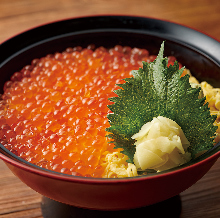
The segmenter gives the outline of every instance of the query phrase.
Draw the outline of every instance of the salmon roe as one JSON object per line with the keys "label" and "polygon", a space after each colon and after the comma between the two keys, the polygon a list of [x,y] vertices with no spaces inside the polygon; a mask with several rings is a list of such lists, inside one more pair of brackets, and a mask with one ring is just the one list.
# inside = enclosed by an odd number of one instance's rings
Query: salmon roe
{"label": "salmon roe", "polygon": [[[62,173],[79,176],[90,177],[101,177],[104,170],[99,161],[106,151],[113,152],[113,144],[108,142],[105,129],[109,126],[108,120],[106,116],[110,112],[107,105],[112,103],[107,98],[115,96],[113,90],[120,88],[114,84],[123,83],[122,78],[131,77],[131,71],[142,67],[142,61],[150,62],[155,59],[155,55],[150,55],[146,49],[133,48],[125,46],[116,45],[114,48],[108,49],[101,47],[95,49],[93,45],[90,45],[86,48],[82,49],[81,47],[67,48],[64,52],[46,56],[40,59],[36,59],[32,61],[31,65],[26,66],[19,72],[15,72],[9,81],[4,84],[4,93],[0,102],[0,142],[9,150],[25,160],[44,168]],[[174,64],[175,58],[171,56],[168,59],[170,64]]]}

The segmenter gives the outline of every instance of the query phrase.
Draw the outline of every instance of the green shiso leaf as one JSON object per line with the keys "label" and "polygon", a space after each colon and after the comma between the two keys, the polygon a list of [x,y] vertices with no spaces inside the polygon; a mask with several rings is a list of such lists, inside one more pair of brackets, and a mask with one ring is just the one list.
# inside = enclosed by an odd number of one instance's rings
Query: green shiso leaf
{"label": "green shiso leaf", "polygon": [[124,79],[126,83],[118,85],[122,88],[115,91],[118,96],[109,99],[115,103],[107,106],[113,112],[108,115],[110,126],[107,130],[110,134],[107,136],[113,139],[116,148],[124,148],[122,152],[128,156],[129,158],[128,162],[133,163],[133,157],[136,149],[134,143],[135,142],[131,137],[140,130],[143,125],[151,120],[155,117],[162,116],[172,119],[181,127],[186,137],[190,143],[188,150],[192,155],[193,158],[198,152],[207,150],[213,147],[213,140],[217,127],[213,125],[213,124],[217,116],[211,116],[209,111],[208,104],[205,104],[205,97],[201,99],[198,98],[201,88],[192,88],[189,82],[189,74],[181,78],[184,68],[179,69],[178,61],[168,67],[167,68],[168,59],[163,57],[164,49],[164,43],[163,41],[158,56],[152,63],[143,62],[143,68],[132,71],[133,77]]}

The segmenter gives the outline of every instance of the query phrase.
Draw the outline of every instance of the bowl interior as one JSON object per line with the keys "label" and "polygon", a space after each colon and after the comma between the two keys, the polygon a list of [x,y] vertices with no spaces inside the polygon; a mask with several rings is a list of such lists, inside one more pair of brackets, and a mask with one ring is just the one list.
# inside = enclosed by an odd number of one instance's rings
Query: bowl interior
{"label": "bowl interior", "polygon": [[[220,49],[220,43],[209,37],[201,33],[183,26],[164,21],[140,17],[118,16],[97,16],[93,17],[87,17],[60,21],[35,28],[20,34],[8,40],[0,45],[0,50],[2,55],[0,58],[0,73],[1,77],[0,84],[0,93],[2,93],[4,83],[9,80],[12,74],[17,71],[21,70],[23,66],[30,64],[33,59],[38,58],[57,52],[62,52],[68,47],[81,46],[86,48],[89,44],[93,44],[97,47],[102,46],[110,48],[118,44],[126,46],[145,48],[152,54],[157,55],[161,44],[165,39],[165,56],[174,55],[186,68],[190,69],[191,72],[200,82],[205,80],[216,87],[220,87],[220,57],[217,53]],[[190,164],[197,162],[214,154],[219,150],[219,143],[211,150],[199,158],[189,163]],[[22,163],[29,164],[7,151],[1,144],[2,154],[9,156],[13,159]],[[29,166],[34,167],[30,164]]]}

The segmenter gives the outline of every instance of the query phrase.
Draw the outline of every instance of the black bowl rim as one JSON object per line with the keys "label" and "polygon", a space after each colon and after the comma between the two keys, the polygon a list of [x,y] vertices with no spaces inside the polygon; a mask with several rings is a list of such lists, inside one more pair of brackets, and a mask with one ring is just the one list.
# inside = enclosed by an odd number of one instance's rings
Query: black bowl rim
{"label": "black bowl rim", "polygon": [[[140,16],[120,15],[96,15],[94,16],[87,16],[79,17],[57,21],[35,27],[21,33],[5,41],[0,45],[0,49],[5,46],[10,46],[11,42],[19,40],[22,36],[27,34],[31,34],[36,31],[40,31],[45,28],[52,27],[57,24],[62,25],[63,22],[66,22],[86,20],[87,21],[91,20],[97,22],[97,20],[105,21],[105,19],[118,20],[122,22],[120,28],[115,29],[122,31],[124,19],[127,23],[131,23],[138,20],[138,21],[143,23],[143,29],[128,28],[123,29],[123,31],[128,31],[131,30],[139,32],[144,32],[150,35],[156,36],[163,37],[169,40],[185,46],[191,49],[196,51],[202,55],[213,61],[216,65],[220,66],[220,57],[217,52],[220,51],[220,43],[216,40],[206,34],[185,26],[169,21],[158,19]],[[11,152],[7,150],[4,146],[0,144],[0,156],[2,160],[13,165],[18,165],[19,167],[34,173],[42,175],[43,174],[49,177],[54,177],[58,179],[65,180],[73,180],[76,182],[104,182],[118,181],[117,182],[131,181],[148,178],[152,178],[156,176],[162,176],[166,174],[173,173],[186,169],[201,162],[213,157],[218,158],[220,155],[220,142],[211,149],[199,157],[194,159],[191,161],[178,167],[173,168],[162,172],[149,174],[136,177],[122,178],[90,178],[69,175],[45,169],[38,166],[30,163],[15,155]],[[0,60],[0,67],[4,65],[8,58]],[[106,27],[110,31],[115,30],[114,23],[113,21],[112,26]],[[102,29],[95,25],[93,31],[99,31]],[[144,29],[146,27],[145,22],[150,23],[149,29]],[[26,46],[30,46],[33,42],[30,42]],[[202,41],[201,40],[207,42],[205,43],[198,43]],[[55,37],[52,34],[50,37],[51,38]],[[44,40],[42,37],[40,40]],[[186,34],[181,34],[184,32]],[[80,32],[81,30],[77,30]],[[200,40],[198,40],[199,36]],[[213,50],[212,48],[216,48]]]}
{"label": "black bowl rim", "polygon": [[[44,42],[47,35],[47,39],[51,39],[65,35],[72,34],[75,32],[82,33],[84,32],[99,31],[103,28],[103,24],[110,19],[112,21],[110,25],[106,26],[106,29],[111,32],[116,30],[125,32],[131,30],[138,33],[142,33],[143,32],[153,36],[163,37],[164,38],[185,46],[192,50],[197,51],[204,56],[214,62],[220,67],[220,55],[219,57],[220,42],[207,34],[187,26],[166,20],[147,17],[142,16],[120,15],[95,15],[93,16],[83,16],[60,20],[43,24],[22,32],[4,41],[0,45],[0,49],[2,49],[6,46],[10,47],[10,44],[14,44],[16,46],[15,42],[25,36],[29,36],[29,40],[25,40],[27,41],[21,46],[31,46],[35,43]],[[63,24],[69,22],[70,24],[80,22],[86,22],[90,23],[88,24],[89,28],[87,29],[83,29],[83,26],[73,31],[69,31],[64,34],[62,28]],[[61,27],[57,31],[55,36],[53,31],[51,31],[55,25]],[[135,27],[136,23],[134,22],[139,22],[143,26],[139,29]],[[4,63],[4,58],[0,56],[0,68]],[[37,31],[45,34],[39,34],[39,36],[33,35],[37,32]],[[19,47],[19,43],[17,43],[18,49]],[[11,52],[13,55],[13,47]]]}

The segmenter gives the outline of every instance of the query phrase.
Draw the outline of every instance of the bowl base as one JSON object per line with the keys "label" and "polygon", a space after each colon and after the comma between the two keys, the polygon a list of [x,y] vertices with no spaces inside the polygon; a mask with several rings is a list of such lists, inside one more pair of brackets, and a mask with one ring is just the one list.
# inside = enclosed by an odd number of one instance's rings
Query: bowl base
{"label": "bowl base", "polygon": [[147,217],[168,217],[170,218],[175,217],[179,217],[181,213],[181,199],[179,195],[176,196],[162,202],[152,205],[140,208],[128,210],[114,211],[105,211],[85,209],[72,206],[55,201],[43,196],[41,206],[42,213],[44,218],[64,218],[62,217],[69,218],[89,218],[93,217],[100,218],[110,218],[114,217],[115,218],[124,217],[128,218],[133,217],[143,216],[143,214],[147,214]]}

